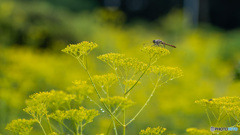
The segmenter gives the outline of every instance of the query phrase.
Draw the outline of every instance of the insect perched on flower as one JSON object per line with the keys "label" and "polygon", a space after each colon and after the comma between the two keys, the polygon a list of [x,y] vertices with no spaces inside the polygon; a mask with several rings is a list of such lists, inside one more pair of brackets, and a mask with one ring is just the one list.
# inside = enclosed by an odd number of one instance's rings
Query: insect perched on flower
{"label": "insect perched on flower", "polygon": [[162,40],[156,39],[157,40],[153,40],[153,42],[155,46],[159,46],[161,43],[164,47],[165,49],[165,45],[166,45],[176,48],[176,46],[163,42]]}

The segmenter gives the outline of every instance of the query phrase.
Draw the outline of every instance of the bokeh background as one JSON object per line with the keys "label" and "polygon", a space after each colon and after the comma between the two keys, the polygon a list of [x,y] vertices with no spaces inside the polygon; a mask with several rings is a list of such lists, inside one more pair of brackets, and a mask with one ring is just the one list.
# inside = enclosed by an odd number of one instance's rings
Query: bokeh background
{"label": "bokeh background", "polygon": [[[239,96],[240,84],[240,9],[237,7],[240,3],[236,1],[196,0],[171,0],[167,1],[147,0],[69,0],[0,0],[0,7],[0,126],[0,133],[5,134],[11,134],[4,129],[6,124],[17,118],[29,118],[29,116],[21,110],[25,107],[25,101],[29,95],[41,91],[48,91],[52,89],[60,90],[65,89],[70,85],[72,81],[77,79],[87,80],[87,76],[75,59],[59,51],[68,45],[84,41],[91,41],[96,43],[100,46],[92,52],[89,61],[89,68],[92,74],[102,74],[111,70],[106,65],[95,58],[102,53],[115,52],[124,53],[128,56],[144,59],[140,50],[144,43],[150,42],[154,39],[161,39],[167,43],[174,44],[177,48],[168,48],[172,54],[162,58],[158,63],[167,66],[178,66],[183,70],[184,76],[165,85],[158,90],[146,108],[127,129],[128,134],[138,134],[140,130],[149,126],[153,127],[160,126],[166,127],[168,133],[185,134],[187,128],[193,127],[202,128],[208,128],[209,124],[203,108],[194,103],[195,100],[206,98],[210,99],[212,98],[226,96]],[[86,134],[105,133],[109,125],[109,119],[99,116],[96,120],[85,129]],[[134,100],[137,104],[130,115],[133,115],[142,105],[146,100],[151,91],[139,90],[134,93]],[[91,103],[84,103],[87,105]]]}

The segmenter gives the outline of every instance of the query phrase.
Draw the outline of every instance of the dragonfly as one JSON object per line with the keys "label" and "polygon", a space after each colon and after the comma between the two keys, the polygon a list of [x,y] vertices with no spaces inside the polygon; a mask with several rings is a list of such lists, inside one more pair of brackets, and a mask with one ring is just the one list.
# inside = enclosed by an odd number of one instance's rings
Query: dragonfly
{"label": "dragonfly", "polygon": [[[164,49],[165,47],[165,45],[172,46],[170,47],[176,48],[176,46],[166,43],[159,39],[154,40],[152,42],[155,43],[151,46],[158,46],[163,45]],[[153,43],[151,43],[151,44],[152,44]]]}

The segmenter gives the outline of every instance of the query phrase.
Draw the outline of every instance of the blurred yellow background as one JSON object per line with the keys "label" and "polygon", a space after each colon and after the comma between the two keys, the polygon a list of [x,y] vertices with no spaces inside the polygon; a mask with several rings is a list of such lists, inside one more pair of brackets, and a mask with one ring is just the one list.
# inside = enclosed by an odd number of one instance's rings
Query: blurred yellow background
{"label": "blurred yellow background", "polygon": [[[157,21],[149,22],[143,20],[139,20],[125,25],[125,16],[123,12],[116,10],[100,9],[96,9],[90,12],[73,13],[65,9],[53,8],[46,3],[42,2],[39,5],[22,3],[17,1],[0,1],[0,23],[1,27],[0,48],[0,111],[0,133],[7,134],[11,134],[4,129],[7,123],[14,119],[21,118],[29,118],[29,116],[21,110],[25,107],[25,101],[31,94],[42,91],[48,91],[52,89],[60,90],[65,89],[70,85],[73,80],[88,80],[87,76],[75,59],[61,52],[66,45],[83,41],[89,41],[97,43],[100,46],[92,52],[88,61],[89,69],[92,74],[102,74],[110,71],[106,64],[95,58],[103,53],[114,52],[123,53],[129,56],[138,58],[144,61],[140,49],[145,42],[150,42],[154,39],[160,39],[166,42],[177,46],[177,48],[165,47],[170,50],[171,54],[163,57],[157,64],[168,66],[177,66],[183,70],[184,76],[168,83],[157,90],[154,96],[144,110],[127,129],[128,134],[138,134],[140,130],[149,126],[152,127],[161,126],[167,128],[167,133],[185,134],[187,128],[191,127],[204,128],[208,128],[209,124],[203,108],[193,102],[203,98],[209,99],[224,96],[239,96],[240,81],[240,31],[237,29],[227,32],[212,26],[203,24],[193,30],[188,24],[184,23],[181,10],[173,10],[167,16],[159,18]],[[110,123],[110,119],[105,119],[104,114],[98,117],[85,129],[85,134],[89,135],[100,133],[105,133]],[[132,98],[137,104],[132,108],[129,114],[133,116],[146,100],[151,91],[146,91],[150,85],[144,87],[145,90],[134,91]],[[96,107],[87,101],[83,105],[87,108]]]}

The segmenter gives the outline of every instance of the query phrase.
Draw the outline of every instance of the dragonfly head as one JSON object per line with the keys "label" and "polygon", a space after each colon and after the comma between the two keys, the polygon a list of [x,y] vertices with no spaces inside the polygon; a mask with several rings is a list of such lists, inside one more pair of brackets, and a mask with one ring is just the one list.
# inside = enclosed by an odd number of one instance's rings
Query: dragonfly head
{"label": "dragonfly head", "polygon": [[158,45],[162,43],[162,41],[158,39],[157,40],[153,40],[153,43],[156,45]]}

